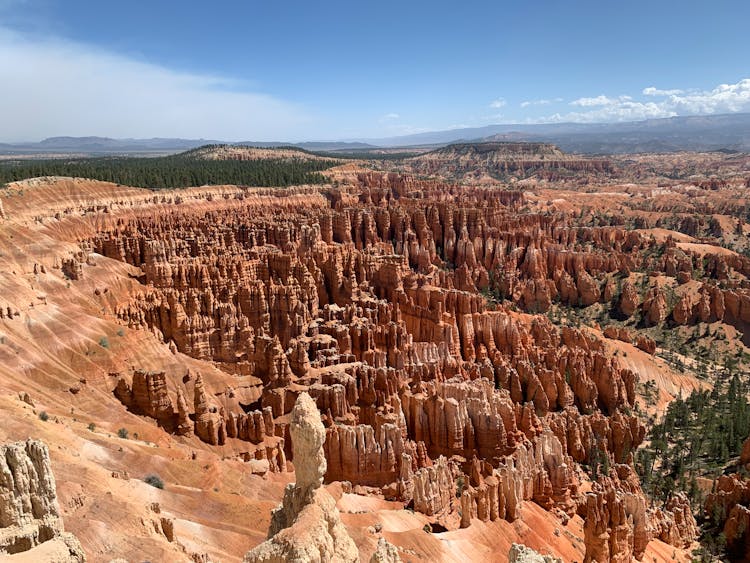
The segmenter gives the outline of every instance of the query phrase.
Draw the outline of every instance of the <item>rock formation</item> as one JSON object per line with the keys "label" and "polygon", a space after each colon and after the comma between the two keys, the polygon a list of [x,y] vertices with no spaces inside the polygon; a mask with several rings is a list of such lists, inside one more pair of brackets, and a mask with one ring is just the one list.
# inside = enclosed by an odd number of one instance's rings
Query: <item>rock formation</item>
{"label": "rock formation", "polygon": [[136,413],[146,415],[156,419],[158,423],[168,429],[173,426],[174,410],[167,389],[166,377],[164,372],[149,372],[139,369],[134,372],[132,386],[128,384],[126,379],[119,378],[115,391],[115,396],[125,405]]}
{"label": "rock formation", "polygon": [[57,500],[55,481],[51,468],[48,449],[44,443],[31,439],[24,442],[17,442],[0,446],[0,554],[7,556],[24,553],[27,558],[64,563],[84,562],[86,558],[79,542],[73,535],[65,532]]}
{"label": "rock formation", "polygon": [[[642,316],[650,325],[670,322],[672,294],[639,271],[689,271],[699,260],[678,254],[672,245],[659,257],[649,236],[615,226],[585,226],[551,215],[518,212],[526,197],[522,191],[453,186],[408,175],[371,172],[352,173],[346,186],[327,188],[291,205],[284,196],[263,205],[235,201],[163,216],[142,215],[125,219],[85,241],[86,248],[141,269],[143,286],[113,307],[119,320],[132,328],[149,328],[177,351],[255,381],[251,399],[240,401],[231,388],[215,388],[202,376],[164,388],[158,380],[146,381],[137,409],[179,435],[193,434],[209,445],[229,445],[242,440],[243,459],[268,459],[271,468],[282,468],[289,454],[287,419],[299,394],[307,391],[323,416],[328,481],[349,481],[358,492],[375,488],[387,498],[404,502],[450,529],[478,520],[518,519],[525,501],[569,517],[583,503],[577,466],[605,456],[627,465],[645,437],[645,427],[634,414],[638,376],[613,355],[599,332],[569,325],[556,326],[547,316],[518,313],[516,306],[533,313],[560,307],[610,306],[615,317]],[[655,341],[614,326],[606,334],[654,354]],[[728,316],[745,311],[728,289],[720,289]],[[116,394],[133,410],[137,396],[123,384]]]}
{"label": "rock formation", "polygon": [[290,428],[294,458],[296,482],[287,486],[281,506],[273,511],[268,540],[247,553],[244,559],[245,563],[320,562],[342,563],[359,561],[358,551],[339,518],[334,499],[321,485],[326,471],[326,463],[323,447],[326,434],[316,405],[307,393],[301,393],[291,413]]}
{"label": "rock formation", "polygon": [[[1,222],[0,300],[2,399],[15,436],[44,428],[71,480],[59,492],[78,530],[87,524],[84,547],[110,545],[119,558],[146,543],[158,560],[179,551],[190,502],[173,503],[176,486],[215,488],[197,525],[212,527],[194,560],[237,558],[237,512],[220,508],[259,501],[249,490],[263,486],[264,499],[282,497],[282,480],[265,474],[299,465],[289,424],[297,398],[305,392],[318,408],[323,429],[324,482],[341,481],[343,490],[373,499],[344,498],[346,504],[414,508],[402,521],[419,522],[414,551],[425,560],[442,538],[419,531],[427,523],[461,540],[493,520],[511,533],[543,521],[564,527],[576,512],[585,522],[588,556],[621,560],[647,554],[650,540],[667,541],[678,553],[697,533],[688,505],[679,493],[656,509],[631,474],[653,416],[658,418],[672,396],[708,386],[717,372],[749,366],[741,344],[750,321],[747,154],[634,155],[606,160],[565,155],[550,145],[513,144],[449,147],[416,158],[383,161],[374,169],[353,160],[329,170],[331,184],[272,189],[225,185],[154,192],[81,179],[41,178],[10,185],[0,195],[6,218]],[[151,454],[170,484],[166,491],[145,490],[165,501],[165,515],[139,526],[132,496],[120,499],[128,472]],[[740,472],[718,482],[710,510],[726,513],[717,528],[741,552],[745,480]],[[332,513],[324,498],[277,517],[275,545],[297,541],[292,529],[312,512]],[[353,529],[375,515],[342,515],[368,557],[378,536]],[[274,151],[208,148],[217,158],[244,159]],[[127,531],[100,525],[122,500]],[[128,429],[149,441],[125,442],[112,435],[125,417]],[[105,461],[104,478],[82,483],[91,465]],[[52,420],[44,427],[32,409],[49,408]],[[557,552],[568,553],[572,537],[561,532]],[[240,525],[257,533],[257,519]],[[33,404],[14,398],[28,390]],[[106,498],[107,477],[117,478]],[[394,543],[407,536],[385,533]]]}
{"label": "rock formation", "polygon": [[220,445],[224,443],[226,439],[226,431],[225,422],[217,406],[212,404],[206,391],[204,385],[201,375],[196,376],[194,387],[195,434],[207,443],[214,445]]}
{"label": "rock formation", "polygon": [[[738,473],[734,473],[720,476],[715,484],[714,490],[705,498],[705,513],[713,524],[717,533],[723,533],[726,540],[727,553],[731,555],[731,560],[748,560],[750,556],[750,503],[750,479]],[[744,444],[740,459],[740,466],[746,471],[750,466],[750,438]]]}
{"label": "rock formation", "polygon": [[513,543],[510,549],[508,556],[509,563],[562,563],[562,560],[548,555],[541,555],[534,550],[524,545]]}
{"label": "rock formation", "polygon": [[376,550],[371,557],[369,563],[400,563],[401,561],[397,548],[381,537],[379,538]]}
{"label": "rock formation", "polygon": [[585,519],[584,531],[586,551],[584,562],[599,561],[618,561],[627,562],[636,559],[640,561],[650,540],[656,538],[680,548],[687,548],[698,534],[698,527],[686,497],[681,494],[674,495],[663,509],[647,509],[646,502],[637,477],[630,465],[618,464],[613,467],[608,475],[600,477],[586,497],[586,502],[579,510]]}

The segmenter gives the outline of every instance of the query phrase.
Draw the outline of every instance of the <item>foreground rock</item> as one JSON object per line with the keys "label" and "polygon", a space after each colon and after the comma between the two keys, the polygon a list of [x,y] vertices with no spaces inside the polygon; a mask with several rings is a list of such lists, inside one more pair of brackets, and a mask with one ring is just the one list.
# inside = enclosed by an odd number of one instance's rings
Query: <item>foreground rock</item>
{"label": "foreground rock", "polygon": [[548,555],[542,555],[530,548],[524,545],[513,543],[509,552],[509,563],[561,563],[561,560]]}
{"label": "foreground rock", "polygon": [[41,441],[29,440],[0,446],[0,527],[0,559],[15,561],[41,561],[59,563],[77,563],[86,561],[81,545],[72,534],[65,533],[58,504],[54,477],[52,473],[47,446]]}
{"label": "foreground rock", "polygon": [[358,550],[340,520],[333,497],[321,486],[326,469],[326,460],[322,449],[326,434],[316,404],[307,393],[302,393],[298,398],[291,414],[290,429],[297,483],[287,485],[281,506],[273,511],[268,540],[247,553],[244,559],[245,563],[320,562],[342,563],[359,561]]}
{"label": "foreground rock", "polygon": [[401,563],[401,559],[399,555],[396,547],[383,538],[379,538],[377,547],[370,560],[370,563]]}

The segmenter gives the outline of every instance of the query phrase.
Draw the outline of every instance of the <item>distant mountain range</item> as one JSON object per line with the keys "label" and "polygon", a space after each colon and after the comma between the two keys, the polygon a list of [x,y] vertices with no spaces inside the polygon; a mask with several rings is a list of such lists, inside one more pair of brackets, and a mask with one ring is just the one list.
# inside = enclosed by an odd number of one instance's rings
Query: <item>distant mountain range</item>
{"label": "distant mountain range", "polygon": [[160,154],[180,152],[208,144],[236,144],[264,147],[293,146],[313,151],[363,152],[367,149],[426,146],[440,146],[457,142],[502,141],[524,141],[553,143],[566,152],[590,154],[613,154],[649,152],[701,151],[724,150],[750,152],[750,112],[718,115],[678,117],[618,123],[499,124],[476,128],[455,129],[376,139],[357,139],[349,141],[316,141],[296,143],[282,142],[231,142],[202,139],[157,138],[147,139],[115,139],[103,137],[52,137],[36,143],[0,144],[0,154],[77,154],[98,155],[129,154]]}
{"label": "distant mountain range", "polygon": [[375,139],[367,139],[362,141],[379,146],[404,146],[448,144],[458,142],[495,141],[528,141],[553,143],[566,152],[593,154],[615,154],[645,152],[706,151],[725,149],[745,152],[750,151],[750,112],[707,116],[678,117],[631,122],[586,124],[574,123],[540,124],[510,124],[422,133],[413,135]]}

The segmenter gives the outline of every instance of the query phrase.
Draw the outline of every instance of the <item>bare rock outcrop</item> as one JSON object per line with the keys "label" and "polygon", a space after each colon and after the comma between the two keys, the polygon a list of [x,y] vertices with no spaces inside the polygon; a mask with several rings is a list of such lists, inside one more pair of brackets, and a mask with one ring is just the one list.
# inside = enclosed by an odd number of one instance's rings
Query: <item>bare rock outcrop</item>
{"label": "bare rock outcrop", "polygon": [[320,562],[342,563],[360,561],[357,548],[341,522],[333,497],[321,486],[326,470],[326,461],[323,448],[326,434],[316,405],[307,393],[301,393],[291,413],[290,430],[296,475],[296,483],[287,486],[281,506],[273,511],[268,540],[247,553],[244,559],[245,563]]}
{"label": "bare rock outcrop", "polygon": [[723,533],[726,540],[727,551],[736,555],[736,560],[748,560],[750,556],[750,536],[748,532],[750,528],[750,480],[743,478],[738,474],[721,475],[716,483],[715,490],[707,496],[705,504],[705,513],[713,518],[717,531]]}
{"label": "bare rock outcrop", "polygon": [[593,484],[592,491],[586,495],[586,502],[578,510],[584,517],[585,563],[596,561],[616,561],[625,563],[636,559],[640,561],[650,540],[656,538],[681,549],[687,548],[699,532],[686,496],[680,494],[673,496],[663,509],[647,509],[646,501],[637,476],[630,465],[616,464],[607,475],[601,477]]}
{"label": "bare rock outcrop", "polygon": [[212,404],[203,382],[202,376],[199,373],[195,380],[194,391],[195,429],[195,434],[205,442],[214,445],[219,445],[224,444],[226,437],[226,429],[223,416],[216,405]]}
{"label": "bare rock outcrop", "polygon": [[381,537],[379,538],[376,550],[371,557],[369,563],[401,563],[401,559],[399,555],[398,550],[395,546],[389,543],[386,539]]}
{"label": "bare rock outcrop", "polygon": [[437,515],[449,508],[454,496],[455,487],[451,473],[445,458],[441,455],[434,465],[420,469],[413,476],[414,487],[413,491],[414,505],[415,510],[429,516]]}
{"label": "bare rock outcrop", "polygon": [[520,544],[513,543],[510,549],[508,556],[509,563],[562,563],[562,560],[548,555],[541,555],[530,547]]}
{"label": "bare rock outcrop", "polygon": [[652,536],[666,543],[682,548],[687,548],[698,535],[699,531],[689,500],[684,493],[678,493],[671,497],[662,509],[653,510],[650,515],[654,532]]}
{"label": "bare rock outcrop", "polygon": [[656,350],[656,344],[653,339],[645,335],[635,333],[635,334],[626,328],[613,325],[608,325],[603,331],[604,336],[611,339],[614,339],[631,344],[651,355],[654,355]]}
{"label": "bare rock outcrop", "polygon": [[668,306],[664,293],[664,292],[659,289],[652,289],[647,294],[642,306],[644,314],[644,318],[648,325],[659,325],[666,319],[669,313]]}
{"label": "bare rock outcrop", "polygon": [[65,532],[57,500],[55,481],[51,468],[48,449],[44,443],[31,439],[24,442],[11,443],[0,447],[0,556],[11,556],[23,553],[27,558],[62,563],[77,563],[86,561],[81,545],[73,535]]}
{"label": "bare rock outcrop", "polygon": [[164,372],[153,372],[139,369],[134,371],[131,386],[124,377],[120,378],[114,391],[115,396],[129,409],[138,414],[143,414],[156,419],[160,425],[168,429],[172,428],[174,420],[173,404],[168,394],[166,376]]}
{"label": "bare rock outcrop", "polygon": [[640,301],[636,288],[629,280],[623,281],[619,304],[619,311],[626,317],[631,317],[637,309]]}

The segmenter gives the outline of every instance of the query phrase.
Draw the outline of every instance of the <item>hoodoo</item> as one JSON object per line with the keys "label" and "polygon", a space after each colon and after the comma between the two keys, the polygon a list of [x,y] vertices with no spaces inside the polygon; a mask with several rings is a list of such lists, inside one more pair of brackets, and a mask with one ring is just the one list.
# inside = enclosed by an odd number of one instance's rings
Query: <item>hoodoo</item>
{"label": "hoodoo", "polygon": [[64,563],[83,563],[87,560],[77,538],[64,530],[61,514],[57,498],[55,481],[51,468],[48,447],[35,439],[0,446],[0,558],[9,561]]}
{"label": "hoodoo", "polygon": [[321,486],[326,470],[326,460],[322,449],[326,434],[317,406],[307,393],[300,393],[291,412],[290,429],[294,459],[296,482],[287,486],[281,506],[273,511],[268,540],[247,553],[244,559],[244,563],[304,563],[353,563],[359,561],[359,554],[356,546],[341,522],[333,497]]}

